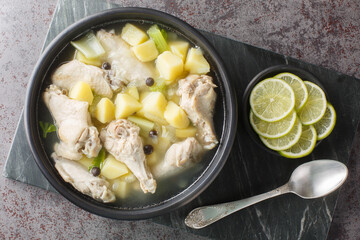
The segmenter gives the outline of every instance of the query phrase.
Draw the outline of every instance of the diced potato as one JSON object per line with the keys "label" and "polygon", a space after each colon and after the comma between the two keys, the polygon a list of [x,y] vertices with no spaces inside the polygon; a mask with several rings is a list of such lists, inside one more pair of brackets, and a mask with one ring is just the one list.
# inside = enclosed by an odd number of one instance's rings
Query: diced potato
{"label": "diced potato", "polygon": [[142,101],[152,92],[148,91],[144,91],[140,93],[139,98],[140,102],[144,102]]}
{"label": "diced potato", "polygon": [[209,72],[210,70],[210,66],[209,64],[203,55],[201,49],[197,48],[191,48],[188,53],[186,58],[185,67],[184,65],[185,70],[192,74],[205,74]]}
{"label": "diced potato", "polygon": [[125,118],[133,114],[142,108],[142,104],[138,102],[135,98],[127,94],[119,93],[116,98],[115,103],[116,106],[115,111],[115,117],[116,119]]}
{"label": "diced potato", "polygon": [[185,62],[187,54],[189,47],[189,42],[183,41],[174,41],[169,43],[169,46],[172,52],[178,56]]}
{"label": "diced potato", "polygon": [[108,179],[114,179],[119,177],[128,173],[129,171],[126,165],[117,160],[111,155],[109,155],[104,161],[103,165],[101,169],[101,175]]}
{"label": "diced potato", "polygon": [[126,93],[132,96],[137,100],[139,100],[139,93],[137,87],[133,86],[134,87],[129,87],[123,92]]}
{"label": "diced potato", "polygon": [[150,40],[147,41],[139,45],[132,47],[132,50],[136,57],[142,62],[147,62],[156,59],[159,54],[159,53],[155,45],[154,41],[150,39]]}
{"label": "diced potato", "polygon": [[186,128],[189,124],[190,123],[186,113],[185,112],[182,108],[181,108],[175,103],[171,101],[169,101],[166,108],[164,112],[164,117],[167,122],[172,126],[176,128]]}
{"label": "diced potato", "polygon": [[92,166],[93,158],[88,158],[84,156],[84,157],[81,158],[78,162],[82,165],[87,169],[91,168],[89,167]]}
{"label": "diced potato", "polygon": [[138,117],[134,116],[129,116],[128,119],[129,121],[133,122],[141,128],[141,130],[148,132],[154,129],[154,123],[143,118]]}
{"label": "diced potato", "polygon": [[148,37],[146,33],[134,25],[129,23],[127,23],[123,28],[121,34],[122,39],[132,46],[135,46],[140,44],[148,40]]}
{"label": "diced potato", "polygon": [[183,73],[184,65],[182,60],[180,57],[169,51],[166,51],[159,55],[156,61],[156,67],[159,72],[161,77],[165,79],[167,84],[171,84],[178,77]]}
{"label": "diced potato", "polygon": [[94,114],[95,118],[102,123],[106,123],[111,121],[115,119],[115,107],[113,103],[110,99],[106,98],[102,98],[96,106],[96,108]]}
{"label": "diced potato", "polygon": [[85,101],[89,103],[89,105],[91,105],[94,97],[90,86],[89,84],[85,82],[79,81],[72,87],[71,88],[69,92],[69,96],[72,100],[73,99],[81,101]]}
{"label": "diced potato", "polygon": [[159,119],[162,120],[166,122],[164,118],[164,112],[167,105],[167,101],[164,95],[160,92],[150,92],[142,101],[143,106],[142,109],[137,113],[151,120],[152,121],[159,122],[158,118]]}
{"label": "diced potato", "polygon": [[189,127],[182,129],[176,129],[175,131],[176,137],[181,138],[194,137],[196,136],[197,128],[193,127],[194,126],[189,126]]}
{"label": "diced potato", "polygon": [[129,188],[129,184],[126,182],[120,179],[114,179],[112,182],[112,189],[116,196],[123,199],[127,197]]}
{"label": "diced potato", "polygon": [[89,59],[84,56],[80,51],[76,51],[75,55],[75,59],[80,61],[81,62],[82,62],[89,65],[93,65],[99,67],[102,65],[102,61],[101,63],[100,58]]}

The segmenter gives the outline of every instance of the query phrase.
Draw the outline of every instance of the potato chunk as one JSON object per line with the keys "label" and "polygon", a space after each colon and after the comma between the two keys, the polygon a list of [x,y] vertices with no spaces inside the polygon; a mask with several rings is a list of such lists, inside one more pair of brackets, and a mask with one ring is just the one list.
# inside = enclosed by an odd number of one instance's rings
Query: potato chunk
{"label": "potato chunk", "polygon": [[188,53],[186,59],[185,66],[185,70],[192,74],[205,74],[209,72],[210,70],[210,66],[209,64],[203,55],[201,49],[197,48],[191,48]]}
{"label": "potato chunk", "polygon": [[123,27],[121,34],[122,39],[132,46],[135,46],[140,44],[148,40],[148,37],[146,33],[137,27],[132,24],[128,23]]}
{"label": "potato chunk", "polygon": [[129,87],[123,92],[126,93],[132,96],[137,100],[139,100],[139,93],[137,87],[133,86],[134,87]]}
{"label": "potato chunk", "polygon": [[168,123],[172,126],[176,128],[186,128],[189,124],[189,120],[185,111],[181,108],[175,103],[171,101],[169,101],[166,108],[164,113],[164,117]]}
{"label": "potato chunk", "polygon": [[187,54],[189,47],[189,42],[183,41],[172,41],[174,42],[170,42],[169,45],[170,48],[173,53],[178,56],[185,62]]}
{"label": "potato chunk", "polygon": [[107,98],[102,98],[96,106],[95,112],[94,114],[95,118],[101,122],[102,123],[106,123],[111,121],[114,120],[115,116],[115,107],[111,100]]}
{"label": "potato chunk", "polygon": [[116,196],[122,199],[127,197],[128,193],[129,187],[127,182],[120,179],[114,179],[112,182],[112,189]]}
{"label": "potato chunk", "polygon": [[111,155],[109,155],[104,161],[103,165],[101,169],[101,175],[108,179],[114,179],[119,177],[128,173],[129,171],[126,165],[118,161]]}
{"label": "potato chunk", "polygon": [[189,127],[182,129],[176,129],[175,132],[176,137],[181,138],[195,137],[196,136],[197,128],[193,127],[194,126],[189,126]]}
{"label": "potato chunk", "polygon": [[142,104],[137,101],[134,97],[127,94],[119,93],[116,98],[115,103],[116,106],[115,111],[115,118],[117,119],[121,118],[125,118],[133,114],[142,108]]}
{"label": "potato chunk", "polygon": [[167,101],[164,95],[160,92],[150,92],[142,101],[143,106],[141,110],[139,112],[138,110],[138,115],[144,117],[161,124],[167,124],[166,120],[164,118],[164,112],[167,105]]}
{"label": "potato chunk", "polygon": [[85,82],[79,81],[72,87],[71,88],[69,92],[69,96],[72,100],[73,99],[81,101],[85,101],[89,103],[89,105],[91,105],[94,97],[90,86],[89,84]]}
{"label": "potato chunk", "polygon": [[169,51],[166,51],[161,54],[158,57],[156,61],[156,67],[159,72],[161,77],[165,79],[167,84],[171,84],[176,78],[180,76],[183,72],[184,65],[182,60],[180,57]]}
{"label": "potato chunk", "polygon": [[156,59],[159,54],[159,53],[153,40],[150,39],[150,40],[136,46],[132,47],[132,50],[136,57],[142,62],[147,62]]}

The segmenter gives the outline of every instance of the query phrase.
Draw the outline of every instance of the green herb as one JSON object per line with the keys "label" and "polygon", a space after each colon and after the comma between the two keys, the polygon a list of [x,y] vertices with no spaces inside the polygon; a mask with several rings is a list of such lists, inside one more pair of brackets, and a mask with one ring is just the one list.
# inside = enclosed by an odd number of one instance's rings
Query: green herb
{"label": "green herb", "polygon": [[105,158],[105,152],[104,148],[102,148],[99,153],[98,156],[93,159],[92,164],[89,168],[89,172],[93,167],[95,167],[101,168],[101,166]]}
{"label": "green herb", "polygon": [[43,137],[44,139],[46,138],[48,133],[55,132],[56,130],[56,128],[54,124],[50,124],[49,122],[45,122],[39,121],[39,124],[41,128],[43,133]]}
{"label": "green herb", "polygon": [[155,43],[156,47],[160,53],[161,53],[170,49],[169,48],[168,45],[166,41],[167,35],[165,30],[160,30],[160,28],[156,25],[152,25],[148,30],[147,32],[150,37]]}
{"label": "green herb", "polygon": [[166,89],[167,85],[166,87],[165,80],[162,78],[159,78],[155,79],[155,82],[153,86],[149,87],[150,91],[156,92],[154,91],[156,91],[160,92],[165,93]]}

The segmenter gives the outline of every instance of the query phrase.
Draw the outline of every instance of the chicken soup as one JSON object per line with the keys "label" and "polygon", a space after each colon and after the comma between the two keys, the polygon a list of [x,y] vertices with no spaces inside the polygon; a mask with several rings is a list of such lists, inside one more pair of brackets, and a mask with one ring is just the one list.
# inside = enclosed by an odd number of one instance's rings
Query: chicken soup
{"label": "chicken soup", "polygon": [[218,142],[214,129],[213,116],[216,99],[215,87],[209,63],[204,56],[201,49],[195,46],[184,37],[153,24],[138,24],[130,22],[120,26],[90,31],[80,38],[72,42],[68,48],[73,57],[57,65],[43,94],[43,100],[53,119],[53,124],[41,120],[41,126],[45,139],[47,133],[56,130],[57,135],[56,142],[49,148],[57,170],[63,179],[80,192],[104,203],[128,201],[134,203],[127,206],[135,206],[154,202],[143,199],[154,199],[154,195],[161,195],[165,192],[171,196],[185,188],[195,180],[196,165],[208,151],[215,148]]}

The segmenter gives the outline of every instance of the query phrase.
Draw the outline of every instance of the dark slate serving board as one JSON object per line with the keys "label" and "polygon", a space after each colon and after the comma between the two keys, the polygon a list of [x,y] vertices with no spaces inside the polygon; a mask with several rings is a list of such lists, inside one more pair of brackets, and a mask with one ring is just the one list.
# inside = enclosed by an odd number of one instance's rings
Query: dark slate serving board
{"label": "dark slate serving board", "polygon": [[[264,151],[252,142],[244,129],[243,123],[239,121],[235,143],[225,167],[210,187],[196,199],[184,207],[170,214],[151,219],[153,221],[204,236],[220,239],[325,239],[329,228],[336,203],[338,191],[326,197],[314,200],[304,200],[294,195],[288,194],[255,205],[230,216],[202,230],[193,230],[186,227],[183,222],[186,215],[190,210],[198,206],[236,200],[265,192],[284,184],[288,179],[293,169],[302,163],[310,160],[327,158],[338,160],[346,164],[348,161],[352,143],[359,120],[360,88],[359,81],[354,78],[265,50],[205,32],[202,32],[222,55],[230,76],[232,84],[236,91],[239,107],[245,86],[260,71],[267,67],[279,64],[287,64],[305,69],[317,76],[325,87],[329,98],[337,111],[338,118],[334,132],[315,149],[311,156],[297,160],[291,160],[272,155]],[[25,138],[23,123],[23,116],[21,116],[14,140],[5,166],[3,175],[10,178],[46,189],[54,191],[37,167]],[[94,0],[88,1],[76,0],[60,0],[57,7],[45,42],[45,46],[61,31],[67,26],[85,16],[109,8],[118,7],[116,5]]]}

